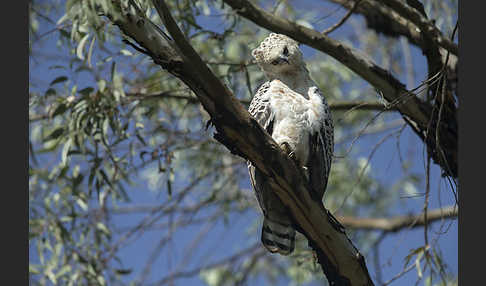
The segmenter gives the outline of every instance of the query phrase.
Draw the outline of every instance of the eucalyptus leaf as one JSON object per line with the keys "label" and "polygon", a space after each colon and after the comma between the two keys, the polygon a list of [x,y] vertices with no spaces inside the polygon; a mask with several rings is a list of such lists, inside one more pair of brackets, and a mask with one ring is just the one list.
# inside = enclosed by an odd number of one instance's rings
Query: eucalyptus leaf
{"label": "eucalyptus leaf", "polygon": [[90,36],[91,35],[87,34],[79,41],[79,43],[76,50],[76,54],[79,59],[83,60],[85,59],[83,51],[84,51],[84,47],[88,40]]}
{"label": "eucalyptus leaf", "polygon": [[65,76],[60,76],[56,78],[50,83],[50,86],[52,86],[58,83],[64,82],[68,80],[69,79]]}

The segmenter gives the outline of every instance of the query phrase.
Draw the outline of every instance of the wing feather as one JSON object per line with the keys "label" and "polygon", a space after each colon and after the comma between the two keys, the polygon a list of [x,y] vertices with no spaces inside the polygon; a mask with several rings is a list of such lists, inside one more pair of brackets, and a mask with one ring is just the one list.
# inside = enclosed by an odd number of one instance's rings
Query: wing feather
{"label": "wing feather", "polygon": [[271,109],[270,102],[270,95],[268,91],[270,87],[270,80],[260,86],[252,100],[249,107],[249,112],[266,131],[272,136],[272,132],[269,132],[268,128],[273,124],[274,115]]}
{"label": "wing feather", "polygon": [[[309,171],[309,179],[312,186],[315,191],[314,198],[320,201],[322,198],[327,187],[328,179],[331,167],[334,145],[333,123],[330,114],[329,108],[326,102],[324,101],[324,114],[321,127],[319,131],[309,135],[309,159],[306,165]],[[316,92],[320,92],[317,89]]]}
{"label": "wing feather", "polygon": [[[272,136],[273,128],[274,115],[271,109],[270,102],[270,95],[268,91],[270,87],[270,81],[267,81],[259,87],[250,104],[249,108],[249,112],[266,131]],[[248,162],[248,166],[250,177],[251,184],[256,194],[258,202],[264,213],[266,213],[265,203],[263,197],[263,190],[265,187],[265,179],[263,175],[249,160]]]}

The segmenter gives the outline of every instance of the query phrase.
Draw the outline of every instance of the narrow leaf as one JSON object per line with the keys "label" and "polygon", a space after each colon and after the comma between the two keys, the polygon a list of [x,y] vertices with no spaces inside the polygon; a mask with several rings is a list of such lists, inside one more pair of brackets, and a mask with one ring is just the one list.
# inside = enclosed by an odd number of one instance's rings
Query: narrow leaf
{"label": "narrow leaf", "polygon": [[88,52],[88,57],[87,59],[88,65],[91,69],[92,68],[92,64],[91,62],[93,50],[94,44],[96,40],[96,36],[94,36],[91,41],[90,46]]}
{"label": "narrow leaf", "polygon": [[61,159],[62,165],[66,166],[68,162],[68,153],[71,147],[72,143],[72,139],[70,138],[69,138],[64,145],[62,152]]}
{"label": "narrow leaf", "polygon": [[57,83],[63,82],[68,80],[69,79],[65,76],[62,76],[58,77],[51,82],[50,85],[51,86]]}
{"label": "narrow leaf", "polygon": [[86,34],[80,41],[77,47],[76,52],[78,58],[82,60],[84,60],[84,56],[83,51],[85,45],[89,37],[89,34]]}

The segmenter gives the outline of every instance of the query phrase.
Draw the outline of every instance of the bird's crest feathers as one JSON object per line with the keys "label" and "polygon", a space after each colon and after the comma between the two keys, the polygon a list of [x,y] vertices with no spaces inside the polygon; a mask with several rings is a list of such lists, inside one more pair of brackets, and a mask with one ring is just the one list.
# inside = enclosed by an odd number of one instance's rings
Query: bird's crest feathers
{"label": "bird's crest feathers", "polygon": [[251,53],[255,60],[258,65],[265,70],[270,68],[274,68],[275,64],[272,65],[276,60],[283,56],[289,58],[287,63],[291,66],[297,66],[303,64],[303,58],[297,42],[289,37],[281,34],[272,33],[264,39],[257,48],[253,49]]}

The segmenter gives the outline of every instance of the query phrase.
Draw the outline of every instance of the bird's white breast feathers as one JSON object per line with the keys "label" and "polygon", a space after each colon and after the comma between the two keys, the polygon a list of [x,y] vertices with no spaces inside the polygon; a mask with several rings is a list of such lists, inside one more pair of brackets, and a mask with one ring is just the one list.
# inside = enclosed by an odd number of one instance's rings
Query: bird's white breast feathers
{"label": "bird's white breast feathers", "polygon": [[269,96],[269,106],[274,114],[273,138],[278,143],[287,142],[298,158],[302,162],[306,162],[308,158],[309,135],[321,131],[325,120],[328,115],[327,111],[327,106],[324,99],[320,94],[318,88],[314,86],[308,88],[306,94],[302,95],[294,91],[279,80],[274,80],[270,83],[270,87],[267,92]]}

